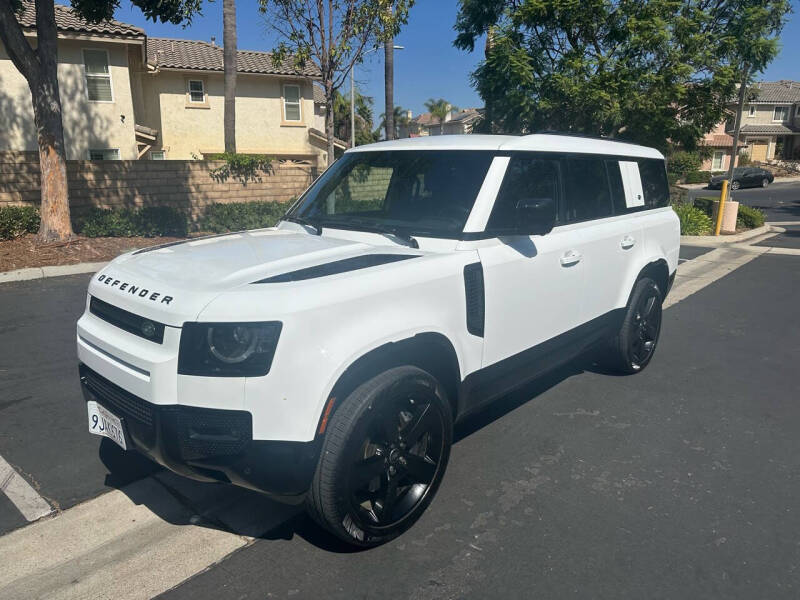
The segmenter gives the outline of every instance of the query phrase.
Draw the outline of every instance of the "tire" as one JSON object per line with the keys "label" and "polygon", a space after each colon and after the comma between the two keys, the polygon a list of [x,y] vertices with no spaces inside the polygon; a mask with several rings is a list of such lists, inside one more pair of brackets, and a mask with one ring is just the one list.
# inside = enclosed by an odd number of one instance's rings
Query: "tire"
{"label": "tire", "polygon": [[769,186],[770,182],[768,178],[763,178],[761,183],[761,187],[763,188],[767,188]]}
{"label": "tire", "polygon": [[739,189],[741,185],[739,181],[735,180],[733,181],[732,181],[730,185],[730,189],[735,191]]}
{"label": "tire", "polygon": [[623,374],[632,374],[640,372],[648,365],[655,352],[661,328],[663,294],[655,281],[646,276],[637,281],[632,292],[619,333],[610,340],[607,351],[602,360],[603,364],[612,371]]}
{"label": "tire", "polygon": [[431,503],[445,472],[452,442],[453,426],[452,412],[444,389],[430,374],[416,367],[400,366],[386,371],[363,383],[344,400],[328,424],[318,464],[306,502],[307,511],[319,524],[348,544],[363,547],[377,546],[398,536],[411,527]]}

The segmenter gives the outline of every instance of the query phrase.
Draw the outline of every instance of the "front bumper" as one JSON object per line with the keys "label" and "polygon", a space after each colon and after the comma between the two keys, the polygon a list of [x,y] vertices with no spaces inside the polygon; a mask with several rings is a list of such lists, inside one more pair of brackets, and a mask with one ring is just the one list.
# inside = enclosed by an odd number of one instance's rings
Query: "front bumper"
{"label": "front bumper", "polygon": [[140,398],[118,386],[83,364],[79,364],[79,371],[82,391],[86,400],[94,400],[122,419],[126,437],[134,448],[175,473],[202,481],[226,482],[263,492],[285,502],[294,503],[301,502],[310,485],[319,455],[320,442],[261,441],[252,439],[252,414],[246,411],[203,408],[180,405],[157,405]]}

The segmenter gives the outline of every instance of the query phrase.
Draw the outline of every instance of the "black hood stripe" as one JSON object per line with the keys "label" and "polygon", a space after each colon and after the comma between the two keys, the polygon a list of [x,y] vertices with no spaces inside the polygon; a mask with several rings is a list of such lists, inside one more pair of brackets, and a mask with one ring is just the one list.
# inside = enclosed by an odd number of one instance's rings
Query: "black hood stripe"
{"label": "black hood stripe", "polygon": [[252,283],[281,283],[299,281],[334,275],[395,262],[417,257],[420,255],[392,254],[369,254],[331,262],[285,273],[266,278]]}

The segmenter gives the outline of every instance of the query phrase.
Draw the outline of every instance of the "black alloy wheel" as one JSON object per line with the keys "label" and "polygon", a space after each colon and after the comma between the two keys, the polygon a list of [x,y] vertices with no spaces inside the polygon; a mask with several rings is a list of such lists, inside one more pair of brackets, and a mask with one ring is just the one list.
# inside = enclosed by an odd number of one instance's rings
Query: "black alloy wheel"
{"label": "black alloy wheel", "polygon": [[629,330],[629,337],[631,366],[632,370],[639,370],[648,363],[655,349],[661,328],[662,304],[658,288],[654,285],[648,287],[644,293],[640,295],[633,315],[633,325]]}
{"label": "black alloy wheel", "polygon": [[763,188],[767,188],[770,183],[769,179],[765,177],[765,178],[762,179],[761,186]]}
{"label": "black alloy wheel", "polygon": [[739,181],[737,180],[733,180],[730,185],[730,189],[733,190],[737,190],[739,189],[741,185]]}

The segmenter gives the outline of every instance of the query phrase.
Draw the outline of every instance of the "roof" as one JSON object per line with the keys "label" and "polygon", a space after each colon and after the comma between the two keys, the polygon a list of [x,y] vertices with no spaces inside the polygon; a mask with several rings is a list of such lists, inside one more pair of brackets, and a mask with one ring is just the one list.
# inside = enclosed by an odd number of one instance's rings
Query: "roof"
{"label": "roof", "polygon": [[313,99],[315,104],[322,104],[322,105],[326,104],[325,93],[323,89],[320,85],[313,84]]}
{"label": "roof", "polygon": [[481,117],[481,114],[478,109],[472,108],[468,108],[458,112],[454,114],[448,122],[467,122]]}
{"label": "roof", "polygon": [[523,136],[488,135],[448,135],[419,137],[380,142],[351,149],[347,152],[403,150],[464,150],[569,152],[591,154],[602,154],[663,159],[663,155],[658,150],[633,144],[604,139],[554,134],[535,134]]}
{"label": "roof", "polygon": [[773,103],[787,103],[800,102],[800,82],[788,80],[781,80],[774,82],[760,82],[754,85],[753,92],[757,94],[751,102],[760,103],[760,102]]}
{"label": "roof", "polygon": [[[733,144],[733,137],[727,134],[709,134],[702,141],[703,145],[714,147],[725,147],[730,148]],[[746,146],[740,139],[739,146]]]}
{"label": "roof", "polygon": [[416,123],[420,125],[428,125],[436,123],[436,124],[440,123],[438,117],[433,117],[430,112],[426,112],[418,115],[412,118],[410,122]]}
{"label": "roof", "polygon": [[800,133],[800,128],[779,124],[768,125],[742,125],[740,132],[744,134],[766,134],[775,135],[796,134]]}
{"label": "roof", "polygon": [[[55,4],[55,17],[57,29],[63,31],[140,38],[146,37],[144,30],[135,26],[114,20],[103,21],[96,23],[90,23],[78,15],[71,7]],[[17,15],[17,20],[24,29],[36,29],[35,3],[29,0],[23,2],[23,12]]]}
{"label": "roof", "polygon": [[[147,44],[148,63],[159,68],[165,68],[223,72],[223,47],[199,40],[187,40],[150,37]],[[303,69],[298,69],[288,61],[278,65],[274,63],[272,53],[259,51],[237,50],[237,72],[256,74],[298,75],[310,77],[319,77],[320,73],[315,66],[308,64]]]}
{"label": "roof", "polygon": [[[308,130],[309,136],[325,143],[327,143],[327,138],[324,132],[318,129],[314,128],[309,128]],[[342,149],[346,149],[348,147],[348,143],[334,136],[334,145]]]}

